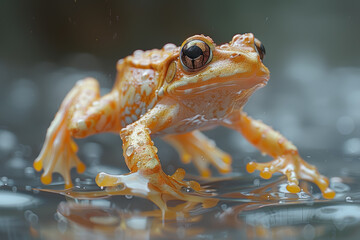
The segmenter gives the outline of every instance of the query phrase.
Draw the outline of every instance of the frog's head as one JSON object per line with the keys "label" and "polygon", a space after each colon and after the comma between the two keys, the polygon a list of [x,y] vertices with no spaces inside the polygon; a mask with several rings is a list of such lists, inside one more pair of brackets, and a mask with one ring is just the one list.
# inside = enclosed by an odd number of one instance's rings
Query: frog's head
{"label": "frog's head", "polygon": [[251,92],[257,88],[266,84],[269,78],[269,71],[262,62],[265,54],[265,47],[251,33],[235,35],[230,43],[216,46],[211,38],[201,35],[195,35],[185,40],[181,46],[176,57],[169,63],[164,83],[164,90],[171,95],[179,95],[184,98],[209,91],[215,91],[218,89],[230,88],[237,92],[248,90],[252,90]]}

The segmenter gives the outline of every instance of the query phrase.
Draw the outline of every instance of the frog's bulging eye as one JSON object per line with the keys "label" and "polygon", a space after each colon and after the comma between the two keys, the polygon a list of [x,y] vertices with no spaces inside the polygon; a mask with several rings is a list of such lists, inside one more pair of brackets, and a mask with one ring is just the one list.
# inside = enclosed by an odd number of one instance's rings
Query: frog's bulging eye
{"label": "frog's bulging eye", "polygon": [[191,40],[185,44],[181,49],[180,58],[182,66],[188,71],[194,71],[198,70],[202,68],[211,61],[212,57],[212,52],[208,44],[203,41],[199,40]]}
{"label": "frog's bulging eye", "polygon": [[254,43],[256,51],[257,51],[260,57],[260,58],[262,62],[264,58],[266,53],[264,45],[257,39],[255,39]]}

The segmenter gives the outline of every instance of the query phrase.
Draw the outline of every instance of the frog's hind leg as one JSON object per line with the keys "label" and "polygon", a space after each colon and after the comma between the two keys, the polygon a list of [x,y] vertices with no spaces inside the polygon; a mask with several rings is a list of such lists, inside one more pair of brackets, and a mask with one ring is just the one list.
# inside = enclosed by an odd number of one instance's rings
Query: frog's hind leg
{"label": "frog's hind leg", "polygon": [[85,170],[85,165],[80,161],[76,155],[77,150],[77,146],[72,137],[78,138],[87,136],[101,131],[112,130],[106,126],[115,126],[111,123],[117,120],[112,108],[116,107],[116,100],[113,93],[108,94],[100,99],[99,86],[97,81],[91,78],[87,78],[78,82],[68,94],[63,101],[55,117],[47,131],[45,142],[39,155],[34,162],[33,166],[38,171],[44,169],[41,179],[42,183],[47,184],[51,183],[52,179],[52,172],[58,172],[64,177],[66,189],[72,186],[70,174],[70,168],[75,167],[80,174]]}
{"label": "frog's hind leg", "polygon": [[231,156],[220,149],[216,147],[215,143],[199,131],[195,130],[195,131],[183,134],[172,135],[168,135],[163,138],[178,150],[181,159],[184,163],[188,163],[193,162],[199,171],[202,176],[207,177],[211,175],[211,172],[209,168],[209,164],[213,164],[217,168],[220,173],[227,173],[231,171]]}

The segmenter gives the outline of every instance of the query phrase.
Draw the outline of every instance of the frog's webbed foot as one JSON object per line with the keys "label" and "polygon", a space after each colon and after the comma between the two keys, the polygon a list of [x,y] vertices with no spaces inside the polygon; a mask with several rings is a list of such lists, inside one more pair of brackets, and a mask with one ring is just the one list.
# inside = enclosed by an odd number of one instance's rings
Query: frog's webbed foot
{"label": "frog's webbed foot", "polygon": [[[95,127],[90,128],[92,123],[96,123],[94,116],[96,114],[86,114],[87,110],[91,107],[95,100],[99,100],[99,86],[96,80],[91,78],[87,78],[78,82],[67,95],[63,101],[55,117],[47,131],[45,142],[39,156],[38,156],[33,165],[37,171],[44,169],[41,179],[42,183],[47,184],[51,183],[52,179],[52,172],[58,172],[63,176],[65,181],[65,187],[68,188],[72,187],[72,183],[70,173],[71,168],[76,167],[78,172],[81,173],[85,171],[85,165],[77,158],[76,153],[78,148],[72,137],[83,137],[94,132],[94,129],[99,129]],[[108,103],[106,98],[96,106],[102,107],[102,102]],[[95,109],[95,112],[101,113],[103,112]]]}
{"label": "frog's webbed foot", "polygon": [[80,174],[85,171],[85,166],[79,159],[76,154],[78,148],[76,144],[72,138],[66,124],[66,113],[61,110],[57,113],[55,118],[48,129],[45,142],[42,149],[40,154],[34,162],[33,166],[37,171],[41,171],[41,169],[44,169],[41,179],[42,183],[46,184],[50,184],[52,181],[52,173],[57,172],[61,174],[64,178],[65,182],[65,188],[72,188],[72,183],[70,173],[70,169],[75,166],[77,170]]}
{"label": "frog's webbed foot", "polygon": [[266,163],[261,163],[251,162],[247,164],[247,171],[251,173],[256,170],[260,170],[260,176],[265,179],[271,178],[272,174],[276,172],[279,172],[287,176],[288,181],[287,190],[292,193],[296,193],[300,192],[299,181],[301,179],[309,181],[315,183],[320,189],[324,197],[324,198],[331,199],[335,197],[335,192],[329,188],[329,182],[328,178],[320,174],[315,166],[311,165],[306,162],[296,153],[294,154],[288,154],[277,158],[270,162]]}
{"label": "frog's webbed foot", "polygon": [[193,202],[202,203],[204,207],[210,207],[217,203],[217,199],[208,199],[195,195],[188,194],[191,192],[196,192],[202,190],[199,183],[192,181],[184,181],[185,171],[179,167],[174,174],[170,176],[166,174],[161,170],[155,173],[147,174],[140,171],[122,175],[112,175],[102,172],[97,175],[96,182],[100,187],[106,187],[106,191],[110,194],[121,195],[129,194],[147,198],[159,207],[163,211],[170,210],[167,206],[167,201],[172,200],[182,200],[188,202]]}
{"label": "frog's webbed foot", "polygon": [[189,133],[174,135],[167,135],[164,139],[170,143],[176,148],[179,153],[181,159],[184,163],[188,163],[193,162],[203,177],[207,177],[211,175],[211,172],[209,168],[209,164],[213,164],[217,168],[220,173],[227,173],[231,171],[231,156],[220,149],[216,147],[215,143],[200,132],[198,131],[194,131]]}

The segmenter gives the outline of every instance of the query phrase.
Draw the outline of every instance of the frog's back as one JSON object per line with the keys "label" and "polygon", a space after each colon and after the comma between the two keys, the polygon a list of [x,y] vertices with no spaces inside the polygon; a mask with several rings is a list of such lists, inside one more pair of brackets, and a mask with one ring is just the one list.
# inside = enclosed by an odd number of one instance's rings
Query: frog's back
{"label": "frog's back", "polygon": [[169,62],[178,54],[179,48],[172,44],[167,44],[161,49],[156,49],[145,51],[137,50],[131,55],[118,61],[117,66],[118,75],[113,90],[119,94],[119,103],[121,126],[124,127],[140,118],[140,116],[144,114],[155,105],[159,98],[157,90],[161,87],[164,76],[168,67]]}

